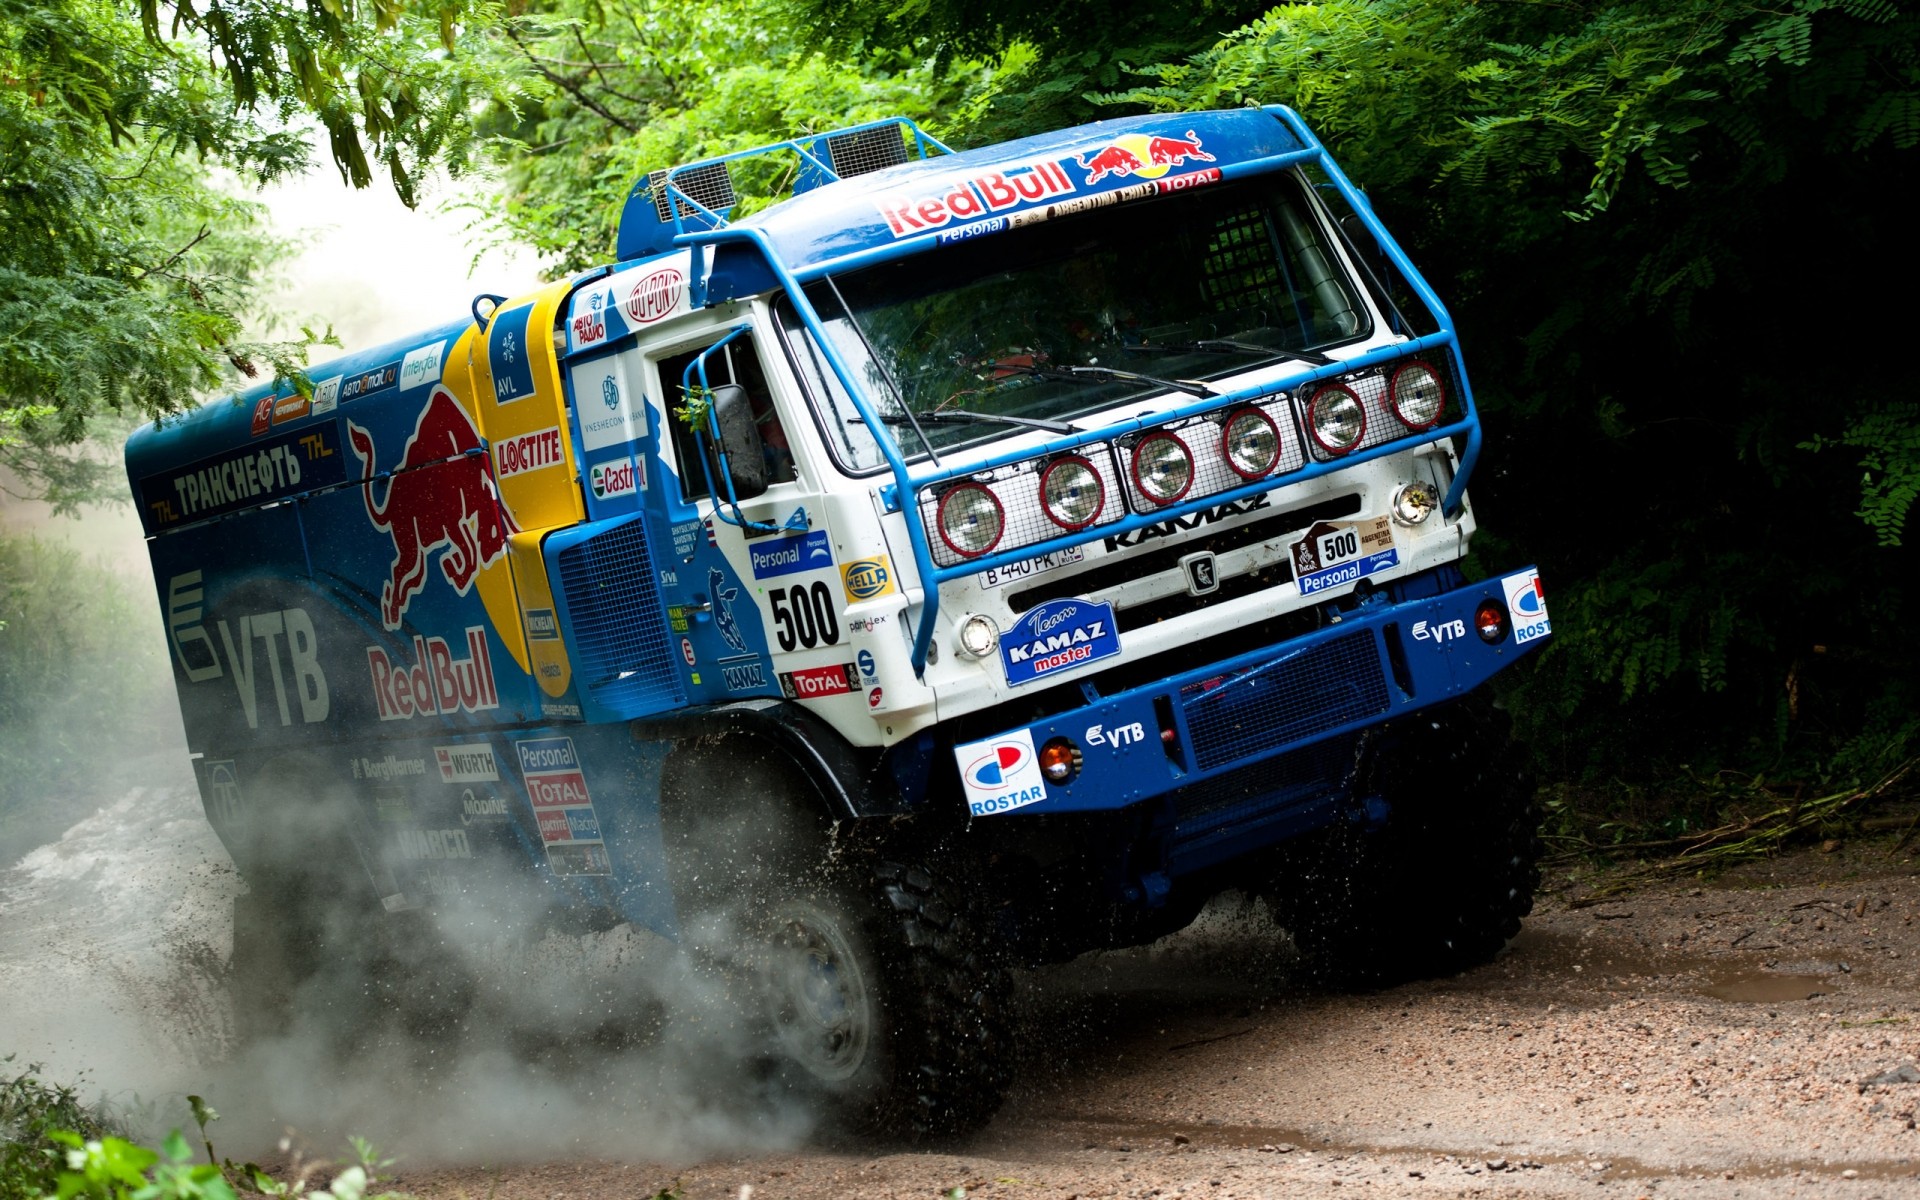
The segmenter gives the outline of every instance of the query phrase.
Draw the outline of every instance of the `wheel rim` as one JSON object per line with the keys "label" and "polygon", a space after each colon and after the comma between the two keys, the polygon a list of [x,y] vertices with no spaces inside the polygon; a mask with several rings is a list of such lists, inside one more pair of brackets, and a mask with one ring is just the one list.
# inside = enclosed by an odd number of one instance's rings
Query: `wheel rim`
{"label": "wheel rim", "polygon": [[873,995],[852,944],[836,918],[809,907],[781,912],[770,962],[770,995],[778,1037],[787,1055],[814,1077],[831,1083],[853,1078],[866,1063],[872,1043],[875,1019]]}

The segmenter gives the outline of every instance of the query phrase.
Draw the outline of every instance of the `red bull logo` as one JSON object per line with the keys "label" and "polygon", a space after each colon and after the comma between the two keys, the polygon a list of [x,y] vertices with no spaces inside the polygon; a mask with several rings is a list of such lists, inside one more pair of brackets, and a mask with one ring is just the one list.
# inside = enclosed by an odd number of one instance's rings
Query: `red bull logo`
{"label": "red bull logo", "polygon": [[1197,135],[1191,129],[1183,139],[1141,134],[1124,135],[1095,153],[1076,157],[1077,164],[1087,172],[1086,184],[1091,187],[1108,177],[1152,180],[1164,175],[1172,168],[1193,161],[1213,163],[1216,157],[1204,151]]}
{"label": "red bull logo", "polygon": [[[440,570],[458,595],[465,595],[479,571],[504,555],[507,535],[519,531],[501,505],[495,482],[479,434],[466,412],[445,386],[436,385],[392,471],[383,500],[375,501],[376,449],[370,432],[349,421],[348,439],[363,468],[363,499],[371,524],[392,536],[395,552],[380,603],[384,628],[398,629],[414,595],[424,586],[430,557],[441,550]],[[417,469],[437,463],[433,471]]]}
{"label": "red bull logo", "polygon": [[444,638],[415,636],[412,640],[414,662],[397,661],[379,646],[367,647],[368,662],[379,721],[388,721],[436,714],[446,716],[498,709],[499,697],[483,626],[469,626],[465,631],[467,657],[457,658]]}
{"label": "red bull logo", "polygon": [[1058,161],[1043,160],[987,172],[961,181],[935,195],[885,195],[874,201],[895,237],[936,230],[955,222],[985,217],[1004,210],[1074,192],[1076,188]]}

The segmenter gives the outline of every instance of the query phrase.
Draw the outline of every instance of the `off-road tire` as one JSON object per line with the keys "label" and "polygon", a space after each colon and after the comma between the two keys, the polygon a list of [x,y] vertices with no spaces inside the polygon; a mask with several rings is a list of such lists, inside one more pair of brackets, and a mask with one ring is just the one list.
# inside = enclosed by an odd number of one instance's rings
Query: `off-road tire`
{"label": "off-road tire", "polygon": [[1361,779],[1362,795],[1378,796],[1391,806],[1384,826],[1370,830],[1364,820],[1347,820],[1285,849],[1265,891],[1280,923],[1290,932],[1311,975],[1335,987],[1368,988],[1457,973],[1492,959],[1519,930],[1539,883],[1539,819],[1531,782],[1509,740],[1506,716],[1476,696],[1417,713],[1383,740]]}

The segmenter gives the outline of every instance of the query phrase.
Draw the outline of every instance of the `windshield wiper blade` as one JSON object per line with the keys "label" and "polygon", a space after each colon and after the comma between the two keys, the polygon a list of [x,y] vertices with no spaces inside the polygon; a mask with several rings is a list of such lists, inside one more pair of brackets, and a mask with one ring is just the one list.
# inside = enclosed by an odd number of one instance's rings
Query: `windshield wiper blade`
{"label": "windshield wiper blade", "polygon": [[1074,425],[1046,419],[962,410],[946,409],[912,414],[887,414],[882,417],[883,422],[890,425],[911,425],[915,415],[923,424],[958,424],[1001,423],[1033,428],[1060,434],[1076,434],[1083,431]]}
{"label": "windshield wiper blade", "polygon": [[1123,345],[1122,349],[1130,352],[1149,353],[1251,353],[1274,354],[1321,366],[1329,365],[1336,360],[1317,351],[1285,348],[1232,339],[1204,339],[1199,341],[1179,343],[1140,343]]}
{"label": "windshield wiper blade", "polygon": [[1047,367],[1003,362],[996,362],[990,365],[997,371],[1012,374],[1023,374],[1046,380],[1090,383],[1115,381],[1144,383],[1203,398],[1212,398],[1220,393],[1197,381],[1169,379],[1102,366]]}

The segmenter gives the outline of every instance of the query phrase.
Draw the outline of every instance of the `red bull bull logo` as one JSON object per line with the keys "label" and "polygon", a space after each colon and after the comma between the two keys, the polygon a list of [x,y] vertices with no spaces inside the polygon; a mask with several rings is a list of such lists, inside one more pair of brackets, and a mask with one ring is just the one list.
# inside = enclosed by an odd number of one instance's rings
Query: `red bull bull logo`
{"label": "red bull bull logo", "polygon": [[1151,180],[1167,174],[1170,169],[1191,161],[1214,163],[1215,157],[1202,149],[1202,144],[1195,132],[1189,130],[1184,139],[1142,134],[1124,135],[1093,154],[1077,156],[1076,161],[1087,174],[1086,185],[1092,186],[1109,177]]}
{"label": "red bull bull logo", "polygon": [[495,482],[479,434],[466,412],[446,387],[436,385],[388,480],[384,500],[375,501],[376,449],[370,432],[349,421],[348,439],[363,468],[363,499],[371,524],[392,537],[395,552],[380,603],[384,628],[398,629],[414,595],[425,585],[429,559],[441,550],[440,569],[457,594],[465,596],[478,572],[504,555],[507,535],[519,531],[501,505]]}

